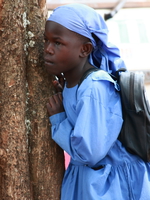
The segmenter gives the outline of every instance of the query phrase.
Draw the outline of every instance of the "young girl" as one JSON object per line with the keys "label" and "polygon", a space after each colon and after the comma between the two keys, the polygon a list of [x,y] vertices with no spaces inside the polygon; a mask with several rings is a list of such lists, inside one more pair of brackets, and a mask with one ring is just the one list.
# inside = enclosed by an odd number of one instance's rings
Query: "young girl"
{"label": "young girl", "polygon": [[[48,72],[58,77],[59,81],[63,84],[63,78],[65,82],[62,94],[60,92],[50,97],[47,107],[50,117],[52,138],[57,144],[71,156],[71,161],[65,173],[62,185],[61,196],[61,200],[150,200],[150,164],[144,162],[137,156],[128,153],[119,140],[117,139],[123,123],[121,105],[118,86],[114,80],[109,76],[107,72],[114,74],[120,68],[126,66],[120,57],[118,48],[108,42],[108,32],[106,24],[100,15],[91,8],[80,4],[71,4],[58,7],[47,20],[45,30],[45,46],[44,51],[45,65]],[[77,86],[84,73],[91,68],[98,68],[102,69],[92,73],[84,79],[80,86]]]}

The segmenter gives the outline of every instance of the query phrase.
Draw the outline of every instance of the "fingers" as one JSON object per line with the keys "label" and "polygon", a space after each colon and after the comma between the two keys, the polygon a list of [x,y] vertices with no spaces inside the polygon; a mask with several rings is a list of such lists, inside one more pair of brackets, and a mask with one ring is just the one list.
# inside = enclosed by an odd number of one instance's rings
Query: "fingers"
{"label": "fingers", "polygon": [[63,88],[61,84],[56,80],[55,80],[52,82],[54,87],[57,92],[62,92],[63,90]]}
{"label": "fingers", "polygon": [[47,108],[47,110],[50,117],[51,115],[51,107],[49,103],[46,104]]}
{"label": "fingers", "polygon": [[61,84],[62,88],[64,88],[65,80],[65,78],[63,74],[62,73],[60,77],[58,77],[59,79],[59,83]]}
{"label": "fingers", "polygon": [[49,98],[49,103],[52,107],[54,104],[58,104],[62,103],[62,94],[61,93],[57,93],[53,95]]}
{"label": "fingers", "polygon": [[48,101],[47,106],[48,113],[51,117],[53,115],[64,111],[63,102],[62,104],[63,99],[62,98],[62,94],[60,93],[56,93],[58,94],[52,95],[49,99],[49,103]]}
{"label": "fingers", "polygon": [[54,80],[53,83],[54,87],[57,92],[62,92],[65,84],[65,78],[63,74],[59,74],[61,75],[57,75],[56,79],[58,80]]}
{"label": "fingers", "polygon": [[60,92],[58,93],[57,94],[57,95],[60,101],[62,102],[63,100],[62,93]]}

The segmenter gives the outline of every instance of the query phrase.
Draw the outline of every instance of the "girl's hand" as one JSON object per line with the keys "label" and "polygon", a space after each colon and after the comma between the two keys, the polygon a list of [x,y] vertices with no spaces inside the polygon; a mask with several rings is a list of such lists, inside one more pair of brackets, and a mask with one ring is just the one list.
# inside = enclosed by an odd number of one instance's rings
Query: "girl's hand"
{"label": "girl's hand", "polygon": [[47,104],[47,108],[49,116],[52,116],[53,115],[64,111],[64,109],[62,101],[62,94],[60,93],[56,93],[58,94],[53,95],[49,98],[49,102]]}
{"label": "girl's hand", "polygon": [[63,74],[61,74],[58,76],[57,77],[58,80],[54,80],[53,83],[54,89],[55,87],[56,92],[62,92],[64,87],[65,82],[65,78],[64,78]]}

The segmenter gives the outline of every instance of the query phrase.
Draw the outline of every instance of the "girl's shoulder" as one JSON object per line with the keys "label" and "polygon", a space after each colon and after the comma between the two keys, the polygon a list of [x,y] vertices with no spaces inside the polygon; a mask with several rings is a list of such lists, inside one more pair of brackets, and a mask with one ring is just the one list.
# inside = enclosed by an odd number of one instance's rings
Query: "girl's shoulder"
{"label": "girl's shoulder", "polygon": [[108,81],[114,83],[115,82],[113,78],[111,77],[109,73],[103,70],[99,70],[91,74],[91,75],[92,80],[101,80]]}
{"label": "girl's shoulder", "polygon": [[109,85],[110,85],[118,91],[119,91],[119,87],[116,81],[111,77],[109,73],[103,70],[98,70],[93,72],[84,79],[82,83],[78,89],[85,90],[89,90],[93,89],[92,90],[97,88],[97,86],[100,90],[101,87],[107,87],[107,89]]}

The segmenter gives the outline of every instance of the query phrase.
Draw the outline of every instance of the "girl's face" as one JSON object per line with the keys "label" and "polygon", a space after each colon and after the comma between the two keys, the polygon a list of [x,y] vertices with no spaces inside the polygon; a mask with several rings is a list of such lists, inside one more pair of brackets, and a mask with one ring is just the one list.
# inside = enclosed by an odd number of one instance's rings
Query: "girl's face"
{"label": "girl's face", "polygon": [[47,70],[50,74],[57,75],[61,73],[65,73],[75,69],[80,63],[80,55],[79,57],[82,47],[83,43],[79,37],[73,32],[69,30],[56,22],[48,21],[46,22],[44,38],[45,36],[44,54],[45,66]]}

